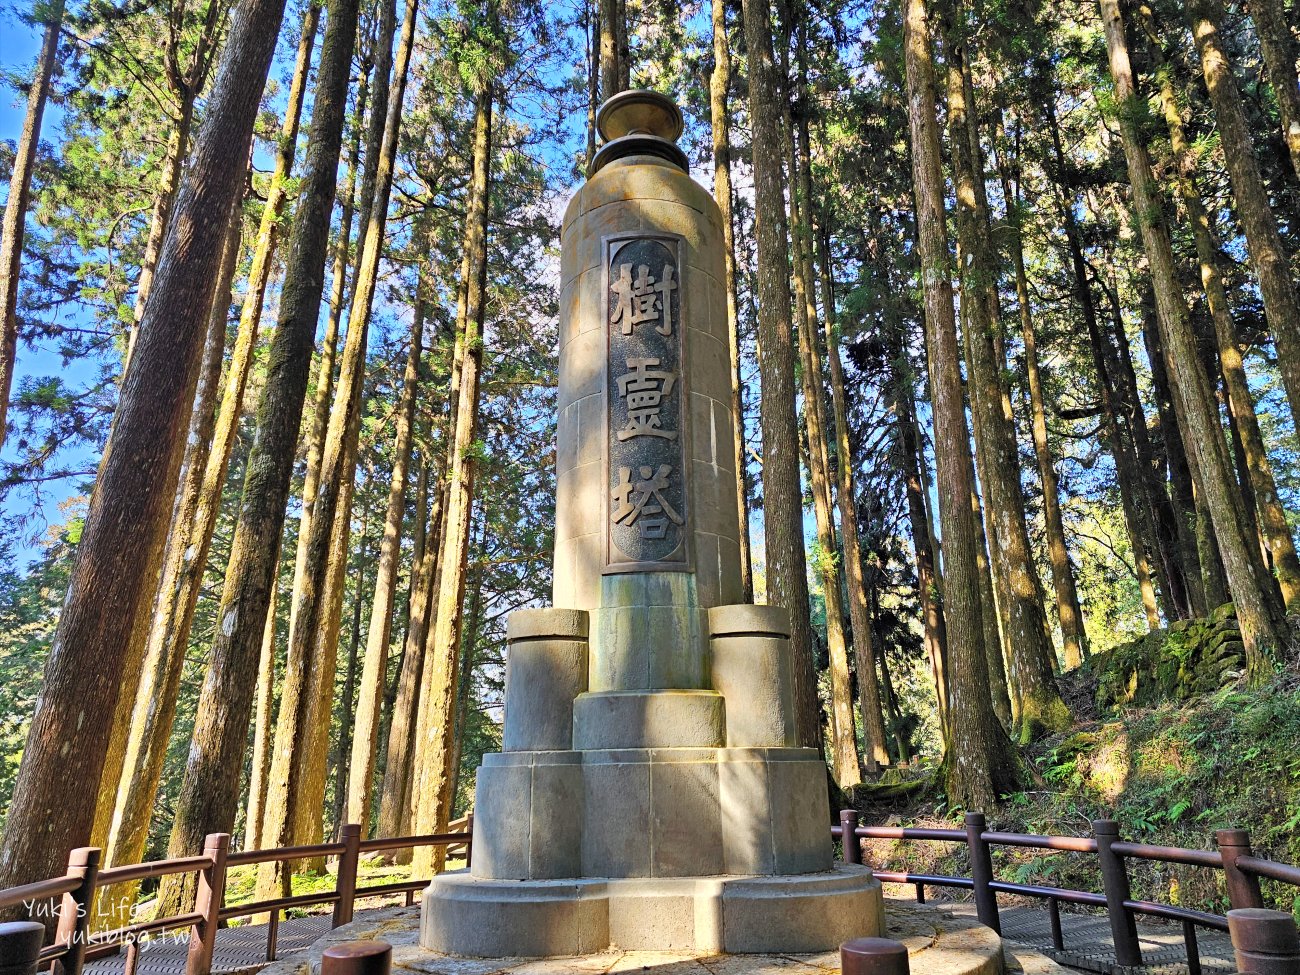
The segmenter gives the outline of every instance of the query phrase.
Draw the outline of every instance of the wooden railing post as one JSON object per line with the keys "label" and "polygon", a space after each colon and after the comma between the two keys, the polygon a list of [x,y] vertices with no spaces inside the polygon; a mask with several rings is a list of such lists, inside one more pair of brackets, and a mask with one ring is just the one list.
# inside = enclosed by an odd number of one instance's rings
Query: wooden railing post
{"label": "wooden railing post", "polygon": [[39,960],[39,954],[44,944],[45,926],[37,921],[15,921],[0,924],[0,975],[35,975]]}
{"label": "wooden railing post", "polygon": [[1241,870],[1237,862],[1239,858],[1253,855],[1248,831],[1243,829],[1224,829],[1215,831],[1216,843],[1222,856],[1225,879],[1231,909],[1263,908],[1264,904],[1258,878]]}
{"label": "wooden railing post", "polygon": [[856,835],[859,822],[859,813],[853,809],[844,809],[839,812],[843,853],[843,862],[847,864],[860,864],[862,860],[862,850],[860,841]]}
{"label": "wooden railing post", "polygon": [[1126,904],[1131,898],[1131,891],[1124,858],[1112,850],[1112,845],[1119,840],[1118,824],[1111,820],[1096,820],[1092,825],[1096,842],[1109,918],[1118,963],[1122,966],[1138,966],[1142,964],[1141,954],[1133,914]]}
{"label": "wooden railing post", "polygon": [[206,837],[203,855],[209,859],[210,863],[199,871],[194,912],[203,917],[192,926],[184,975],[209,975],[224,896],[230,838],[229,833],[213,833]]}
{"label": "wooden railing post", "polygon": [[346,824],[341,827],[340,836],[344,849],[339,858],[337,874],[337,891],[339,898],[334,907],[332,926],[336,928],[351,921],[353,917],[361,841],[361,826],[357,824]]}
{"label": "wooden railing post", "polygon": [[973,893],[979,922],[1001,934],[999,911],[995,893],[990,886],[993,876],[990,847],[983,837],[986,825],[986,818],[983,812],[969,812],[964,815],[973,885]]}
{"label": "wooden railing post", "polygon": [[79,879],[78,887],[64,896],[61,903],[55,943],[68,945],[68,952],[62,957],[63,975],[80,975],[84,961],[91,924],[91,912],[94,908],[95,900],[94,896],[101,858],[101,850],[93,847],[76,848],[70,853],[67,868],[67,876]]}
{"label": "wooden railing post", "polygon": [[469,870],[472,866],[472,854],[474,823],[474,814],[471,812],[466,815],[466,831],[471,838],[465,842],[465,851],[466,869]]}

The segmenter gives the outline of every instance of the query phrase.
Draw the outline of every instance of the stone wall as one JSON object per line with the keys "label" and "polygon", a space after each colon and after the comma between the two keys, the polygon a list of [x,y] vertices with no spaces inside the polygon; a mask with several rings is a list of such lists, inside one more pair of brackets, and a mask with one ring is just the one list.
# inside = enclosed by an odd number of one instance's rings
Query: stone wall
{"label": "stone wall", "polygon": [[1097,704],[1104,709],[1130,704],[1146,706],[1169,700],[1179,700],[1215,691],[1236,681],[1245,668],[1245,653],[1234,605],[1229,603],[1216,609],[1209,617],[1179,621],[1091,658],[1090,667],[1097,678]]}

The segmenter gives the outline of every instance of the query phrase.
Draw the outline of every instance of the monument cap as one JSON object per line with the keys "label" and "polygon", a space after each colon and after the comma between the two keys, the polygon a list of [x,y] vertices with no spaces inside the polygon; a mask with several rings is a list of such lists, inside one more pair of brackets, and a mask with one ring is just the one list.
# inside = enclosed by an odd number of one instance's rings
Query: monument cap
{"label": "monument cap", "polygon": [[671,98],[659,92],[643,89],[631,89],[617,93],[602,104],[597,112],[596,125],[602,137],[609,141],[633,134],[649,134],[675,143],[684,130],[683,114]]}
{"label": "monument cap", "polygon": [[659,92],[641,89],[630,89],[616,94],[604,102],[597,111],[596,124],[599,133],[606,141],[591,162],[590,175],[594,174],[611,161],[633,155],[652,155],[665,159],[684,171],[689,171],[689,163],[685,154],[675,143],[683,132],[684,122],[681,111],[671,98]]}

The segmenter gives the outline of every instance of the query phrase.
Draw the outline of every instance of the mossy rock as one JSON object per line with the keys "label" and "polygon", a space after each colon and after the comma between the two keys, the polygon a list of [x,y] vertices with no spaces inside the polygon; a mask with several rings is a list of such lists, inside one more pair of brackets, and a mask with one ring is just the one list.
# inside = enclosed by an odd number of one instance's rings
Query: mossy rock
{"label": "mossy rock", "polygon": [[1114,648],[1107,654],[1094,658],[1093,665],[1098,675],[1097,702],[1101,708],[1112,708],[1127,704],[1153,706],[1165,701],[1178,701],[1213,692],[1234,682],[1245,665],[1245,652],[1233,604],[1229,603],[1215,609],[1210,617],[1176,621],[1166,629],[1159,629]]}

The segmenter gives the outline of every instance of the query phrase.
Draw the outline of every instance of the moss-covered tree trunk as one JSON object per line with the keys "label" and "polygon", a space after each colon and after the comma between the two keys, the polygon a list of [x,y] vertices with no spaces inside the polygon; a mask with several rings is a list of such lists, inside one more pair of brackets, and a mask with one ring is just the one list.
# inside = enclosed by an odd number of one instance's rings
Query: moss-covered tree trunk
{"label": "moss-covered tree trunk", "polygon": [[134,366],[126,375],[46,666],[43,688],[31,723],[0,848],[0,886],[9,887],[61,873],[69,849],[86,844],[92,828],[99,780],[124,677],[122,651],[138,613],[152,594],[146,555],[162,542],[172,513],[187,428],[232,208],[241,191],[254,121],[283,12],[283,0],[246,0],[234,18],[193,156],[178,196],[172,230],[165,239],[153,296],[145,310]]}
{"label": "moss-covered tree trunk", "polygon": [[1020,741],[1024,744],[1046,732],[1063,730],[1072,720],[1053,679],[1054,651],[1050,643],[1043,607],[1043,593],[1028,538],[1014,427],[1003,408],[1002,373],[994,339],[1000,330],[993,247],[983,197],[982,166],[974,154],[967,119],[969,110],[963,73],[964,39],[959,8],[947,30],[948,118],[957,210],[957,230],[964,254],[961,273],[969,387],[986,512],[986,533],[997,538],[990,555],[1002,561],[996,578],[1003,580],[1002,595],[1006,604],[1006,634],[1020,706],[1017,714]]}
{"label": "moss-covered tree trunk", "polygon": [[1172,247],[1163,215],[1163,204],[1138,125],[1134,84],[1118,0],[1100,0],[1121,130],[1139,227],[1151,270],[1157,308],[1157,320],[1179,412],[1187,420],[1194,470],[1213,522],[1214,531],[1238,611],[1252,679],[1261,679],[1268,669],[1270,651],[1285,644],[1281,610],[1272,595],[1271,582],[1248,533],[1212,391],[1200,358],[1186,303],[1178,284]]}
{"label": "moss-covered tree trunk", "polygon": [[[436,609],[421,686],[412,800],[414,811],[412,826],[416,833],[446,832],[450,817],[455,702],[463,627],[463,608],[477,463],[473,446],[477,437],[486,306],[487,242],[492,160],[493,95],[490,79],[480,73],[474,89],[475,121],[461,273],[464,300],[461,313],[463,341],[459,372],[459,399],[451,432],[447,498],[436,591]],[[442,868],[446,850],[423,847],[413,855],[413,872],[417,877]]]}
{"label": "moss-covered tree trunk", "polygon": [[[304,175],[289,244],[277,326],[268,354],[266,379],[256,413],[255,426],[217,620],[218,627],[196,713],[195,727],[168,848],[170,856],[191,855],[199,850],[206,832],[232,830],[239,799],[239,781],[278,551],[271,541],[281,537],[322,294],[325,262],[347,102],[347,88],[357,28],[357,0],[332,0],[328,6]],[[173,881],[160,890],[160,911],[175,911],[181,906],[181,884]]]}
{"label": "moss-covered tree trunk", "polygon": [[905,0],[903,9],[904,53],[913,179],[935,437],[941,531],[944,539],[944,592],[949,652],[949,714],[960,715],[946,744],[945,783],[949,801],[973,809],[992,806],[1017,778],[1018,760],[992,708],[983,639],[976,549],[979,543],[969,504],[974,485],[960,369],[961,358],[954,313],[950,258],[945,220],[937,94],[930,28],[925,0]]}
{"label": "moss-covered tree trunk", "polygon": [[722,216],[724,262],[731,383],[731,407],[734,435],[732,458],[736,474],[742,592],[745,602],[754,599],[749,524],[748,482],[744,474],[747,464],[745,453],[745,422],[742,393],[739,323],[737,308],[736,269],[731,170],[730,113],[728,94],[732,74],[729,42],[727,37],[725,0],[711,0],[712,32],[714,67],[710,77],[710,110],[714,173],[714,195]]}
{"label": "moss-covered tree trunk", "polygon": [[797,739],[802,746],[819,747],[821,740],[808,599],[799,468],[799,435],[795,403],[795,349],[792,340],[789,245],[782,166],[782,116],[781,89],[774,58],[770,0],[744,0],[743,13],[749,61],[749,94],[755,192],[759,369],[761,380],[760,424],[762,432],[767,602],[786,608],[791,616],[791,648]]}
{"label": "moss-covered tree trunk", "polygon": [[[1244,232],[1250,261],[1256,275],[1268,325],[1277,348],[1277,362],[1296,428],[1300,430],[1300,305],[1295,282],[1253,148],[1253,141],[1238,86],[1219,33],[1224,13],[1218,0],[1188,0],[1186,10],[1212,105],[1238,217]],[[1300,128],[1293,134],[1288,131],[1288,145],[1293,153],[1300,140]],[[1295,63],[1292,59],[1289,86],[1290,96],[1296,97]]]}

